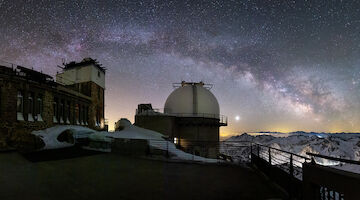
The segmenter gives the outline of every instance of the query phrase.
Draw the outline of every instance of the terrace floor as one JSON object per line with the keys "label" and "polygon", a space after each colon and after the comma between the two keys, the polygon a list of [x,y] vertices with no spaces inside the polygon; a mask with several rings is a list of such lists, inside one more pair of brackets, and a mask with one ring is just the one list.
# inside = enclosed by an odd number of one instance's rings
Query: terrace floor
{"label": "terrace floor", "polygon": [[72,158],[42,161],[30,161],[17,152],[0,153],[0,199],[4,200],[9,199],[63,199],[169,199],[285,199],[284,194],[271,183],[252,169],[238,166],[194,164],[165,162],[110,154],[103,154],[83,155]]}

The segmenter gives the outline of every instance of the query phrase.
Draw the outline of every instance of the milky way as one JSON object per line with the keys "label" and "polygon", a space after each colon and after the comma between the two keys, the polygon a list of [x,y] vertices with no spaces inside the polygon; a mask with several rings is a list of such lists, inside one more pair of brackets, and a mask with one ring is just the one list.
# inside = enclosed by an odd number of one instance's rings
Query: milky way
{"label": "milky way", "polygon": [[[154,107],[162,108],[169,93],[173,90],[172,83],[182,81],[202,81],[213,84],[212,92],[217,96],[221,107],[221,113],[229,117],[229,126],[221,129],[222,136],[248,131],[270,130],[275,131],[360,131],[360,3],[356,1],[325,0],[321,1],[184,1],[56,1],[34,0],[22,1],[14,0],[10,1],[0,0],[0,60],[6,61],[30,67],[54,75],[63,61],[81,60],[84,56],[98,59],[107,69],[106,104],[106,117],[110,122],[110,127],[118,118],[125,117],[133,121],[134,113],[138,103],[152,103]],[[239,120],[235,120],[235,116],[239,116]]]}

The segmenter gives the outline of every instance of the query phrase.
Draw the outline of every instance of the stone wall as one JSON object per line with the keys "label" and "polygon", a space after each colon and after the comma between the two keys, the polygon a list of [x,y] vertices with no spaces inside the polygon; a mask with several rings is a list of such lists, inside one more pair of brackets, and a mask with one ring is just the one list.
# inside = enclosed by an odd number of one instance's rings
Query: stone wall
{"label": "stone wall", "polygon": [[99,119],[101,124],[104,124],[104,99],[104,89],[99,86],[95,83],[94,82],[90,82],[91,86],[91,99],[92,103],[89,108],[89,126],[99,130],[105,128],[103,127],[96,126],[96,115],[98,114],[100,119]]}
{"label": "stone wall", "polygon": [[[30,133],[35,130],[42,130],[58,124],[53,122],[54,109],[53,108],[54,96],[65,102],[71,102],[70,109],[72,112],[76,103],[80,103],[89,107],[92,105],[91,98],[69,89],[67,89],[53,82],[50,83],[52,84],[37,82],[33,80],[28,80],[21,76],[4,74],[0,74],[0,150],[5,149],[11,146],[18,148],[31,143],[35,147],[43,145],[32,135]],[[33,110],[37,109],[37,105],[36,103],[37,97],[42,97],[43,106],[41,115],[43,120],[41,121],[29,121],[28,118],[29,107],[28,100],[28,95],[31,93],[34,97],[33,98],[34,105]],[[24,120],[17,120],[17,97],[18,91],[22,91],[23,97],[23,112]],[[74,124],[74,112],[70,113],[71,124]],[[94,118],[93,113],[89,113],[89,119]]]}

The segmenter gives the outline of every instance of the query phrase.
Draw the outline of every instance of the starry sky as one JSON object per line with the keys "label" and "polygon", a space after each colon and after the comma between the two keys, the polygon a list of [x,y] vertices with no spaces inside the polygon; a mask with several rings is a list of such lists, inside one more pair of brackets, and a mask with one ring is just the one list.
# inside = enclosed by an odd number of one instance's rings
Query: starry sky
{"label": "starry sky", "polygon": [[155,108],[163,108],[167,97],[173,89],[172,83],[182,81],[203,81],[214,85],[211,90],[219,100],[221,114],[229,117],[229,126],[221,128],[221,136],[225,137],[246,131],[293,131],[360,132],[360,2],[356,0],[266,0],[261,1],[249,0],[233,0],[223,1],[207,0],[191,1],[185,0],[177,1],[147,0],[142,1],[88,0],[84,1],[8,0],[0,0],[0,60],[34,68],[54,76],[59,69],[56,65],[74,60],[79,61],[86,57],[97,58],[107,69],[105,114],[111,128],[117,119],[124,117],[134,121],[135,110],[138,103],[152,103]]}

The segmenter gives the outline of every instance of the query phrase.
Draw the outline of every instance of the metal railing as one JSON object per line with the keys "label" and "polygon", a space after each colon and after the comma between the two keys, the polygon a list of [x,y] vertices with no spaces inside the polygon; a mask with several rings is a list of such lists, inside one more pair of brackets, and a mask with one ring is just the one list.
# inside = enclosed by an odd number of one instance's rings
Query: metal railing
{"label": "metal railing", "polygon": [[[309,171],[309,181],[311,181],[311,178],[320,174],[316,172],[320,170],[316,167],[317,159],[323,159],[332,161],[337,162],[337,166],[329,166],[320,169],[323,174],[328,174],[328,178],[326,180],[314,178],[318,181],[311,182],[317,188],[313,194],[317,199],[324,200],[329,200],[331,199],[336,200],[351,199],[356,196],[357,199],[358,195],[354,190],[344,190],[344,188],[357,187],[352,184],[353,180],[358,179],[354,182],[358,182],[358,186],[360,186],[360,176],[351,172],[346,172],[346,167],[344,170],[344,166],[351,166],[351,168],[357,167],[360,172],[360,161],[353,160],[342,158],[333,157],[325,155],[318,154],[307,152],[306,154],[310,156],[312,161],[312,165],[307,166],[307,171]],[[341,187],[336,183],[342,182]]]}
{"label": "metal railing", "polygon": [[251,152],[252,156],[254,154],[261,158],[265,161],[271,166],[276,167],[287,173],[292,177],[294,177],[300,180],[302,180],[302,164],[311,161],[311,159],[307,157],[303,156],[290,152],[279,149],[264,145],[260,144],[253,143],[251,146]]}
{"label": "metal railing", "polygon": [[341,158],[338,158],[324,155],[311,153],[312,152],[307,152],[306,154],[312,157],[314,163],[315,160],[313,159],[316,158],[316,157],[325,159],[329,160],[338,161],[342,163],[352,164],[356,165],[360,165],[360,161],[353,160]]}
{"label": "metal railing", "polygon": [[206,118],[219,119],[219,123],[222,124],[227,125],[228,121],[228,120],[227,116],[218,114],[204,113],[175,113],[165,112],[165,109],[161,109],[153,108],[154,109],[144,110],[139,111],[141,110],[136,109],[136,115],[145,116],[167,116],[186,117],[195,117]]}
{"label": "metal railing", "polygon": [[14,75],[27,79],[27,80],[47,82],[47,83],[54,84],[55,81],[54,80],[52,76],[45,74],[41,71],[35,71],[33,67],[29,68],[23,67],[23,66],[8,62],[0,60],[0,68],[2,68],[1,73],[3,74]]}
{"label": "metal railing", "polygon": [[[87,140],[84,144],[90,147],[95,151],[97,146],[100,150],[104,150],[104,147],[109,147],[108,151],[115,152],[122,154],[131,155],[154,156],[160,156],[172,160],[181,160],[198,162],[208,162],[212,163],[229,162],[235,163],[242,162],[246,162],[250,163],[249,153],[247,155],[248,160],[240,159],[233,159],[233,157],[227,153],[232,152],[237,155],[246,152],[250,152],[250,142],[236,142],[237,145],[232,145],[235,143],[233,142],[201,141],[195,140],[180,141],[181,145],[174,143],[174,141],[163,139],[142,139],[120,138],[116,138],[108,136],[106,141],[97,141]],[[84,137],[79,137],[75,140],[82,142]],[[226,144],[226,148],[225,150],[224,144]]]}
{"label": "metal railing", "polygon": [[17,67],[18,65],[8,62],[1,60],[0,61],[0,66],[7,67],[13,69]]}

